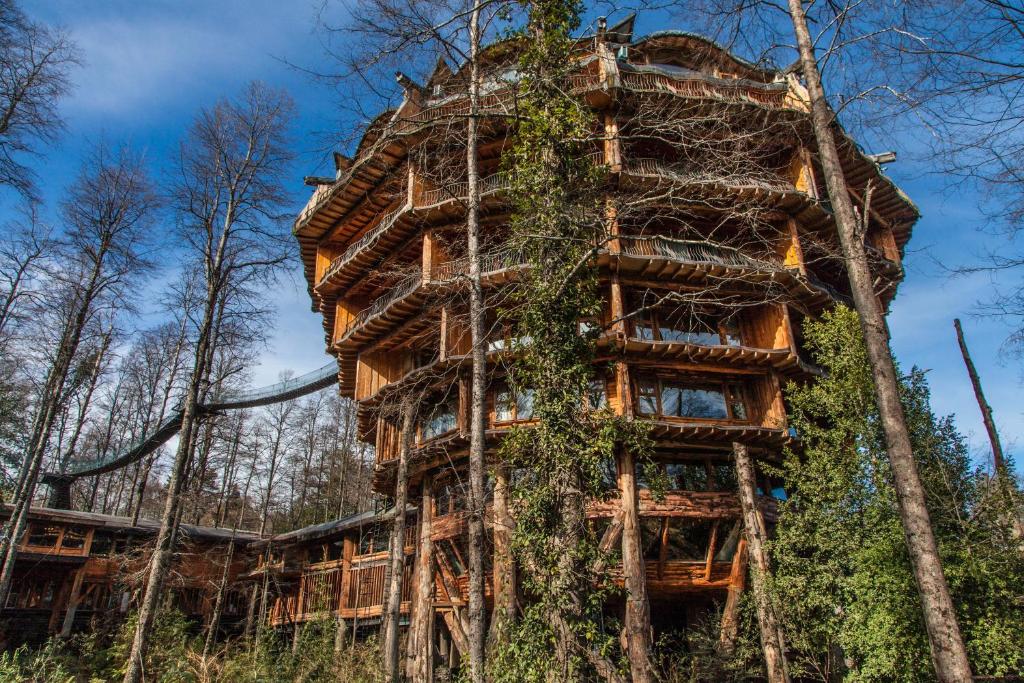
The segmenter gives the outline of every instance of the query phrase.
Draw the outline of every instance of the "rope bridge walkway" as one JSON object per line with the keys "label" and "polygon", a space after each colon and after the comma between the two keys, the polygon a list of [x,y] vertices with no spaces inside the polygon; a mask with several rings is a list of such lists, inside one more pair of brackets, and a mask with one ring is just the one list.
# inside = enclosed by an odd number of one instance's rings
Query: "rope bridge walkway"
{"label": "rope bridge walkway", "polygon": [[[333,361],[317,370],[270,385],[226,395],[199,406],[199,413],[204,414],[263,406],[294,399],[328,387],[337,382],[337,363]],[[95,459],[73,462],[64,473],[43,473],[43,481],[51,485],[70,481],[82,477],[106,473],[137,461],[150,454],[179,432],[182,422],[182,411],[176,407],[169,416],[159,423],[155,429],[124,450]]]}

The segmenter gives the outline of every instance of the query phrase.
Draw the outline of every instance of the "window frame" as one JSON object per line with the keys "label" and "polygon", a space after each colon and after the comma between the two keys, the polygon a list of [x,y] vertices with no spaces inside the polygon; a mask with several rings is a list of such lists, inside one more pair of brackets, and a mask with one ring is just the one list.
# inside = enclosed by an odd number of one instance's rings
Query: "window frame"
{"label": "window frame", "polygon": [[[418,443],[421,444],[443,437],[455,432],[459,429],[459,413],[460,405],[457,397],[447,397],[444,401],[438,402],[428,414],[418,421],[417,431]],[[452,426],[446,430],[428,435],[427,430],[428,425],[437,417],[451,414],[452,422]],[[441,413],[442,408],[451,408],[449,412]]]}
{"label": "window frame", "polygon": [[[643,417],[683,421],[750,423],[752,412],[747,396],[748,392],[742,382],[726,380],[695,380],[691,386],[685,378],[666,377],[657,375],[639,375],[632,381],[635,396],[634,408],[637,414]],[[679,385],[678,389],[696,391],[716,391],[721,395],[725,405],[726,417],[708,417],[673,415],[664,413],[663,397],[666,383]],[[645,391],[645,386],[653,385],[655,389],[653,397],[656,412],[647,412],[641,408],[643,401],[650,400]],[[735,407],[742,406],[744,415],[737,417]]]}
{"label": "window frame", "polygon": [[[506,425],[524,422],[531,422],[536,420],[534,412],[535,391],[531,388],[527,388],[520,392],[515,391],[510,383],[501,380],[494,388],[491,393],[491,424],[496,425]],[[523,396],[529,396],[528,403],[530,408],[529,417],[520,417],[520,403]],[[507,399],[501,399],[502,394],[507,394]],[[510,417],[501,417],[503,413],[508,414]],[[502,411],[503,406],[510,409],[506,411]]]}
{"label": "window frame", "polygon": [[[744,345],[742,329],[735,313],[720,317],[712,315],[706,316],[714,319],[714,327],[719,339],[718,344],[706,344],[698,341],[680,340],[663,340],[662,327],[676,329],[664,323],[664,312],[654,308],[646,308],[640,307],[630,318],[630,336],[632,340],[646,342],[690,344],[700,346],[711,346],[740,347]],[[642,326],[648,328],[650,332],[650,338],[642,337],[637,329]],[[729,332],[727,324],[732,319],[735,329],[735,335]],[[737,343],[730,343],[730,337],[735,337]]]}

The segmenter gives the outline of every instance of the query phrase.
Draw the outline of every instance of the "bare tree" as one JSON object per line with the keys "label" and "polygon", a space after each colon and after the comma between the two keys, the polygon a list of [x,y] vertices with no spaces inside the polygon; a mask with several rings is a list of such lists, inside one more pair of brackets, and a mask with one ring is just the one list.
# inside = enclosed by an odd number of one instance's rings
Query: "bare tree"
{"label": "bare tree", "polygon": [[85,329],[97,315],[127,308],[133,300],[133,286],[148,265],[142,255],[156,200],[139,159],[126,150],[114,152],[101,147],[92,153],[61,207],[66,229],[61,256],[62,268],[48,285],[54,289],[59,331],[33,417],[33,429],[19,474],[13,512],[0,545],[5,557],[0,580],[0,603],[6,600],[13,570],[16,541],[23,531],[43,461],[60,408],[66,399],[65,390],[69,375],[78,355]]}
{"label": "bare tree", "polygon": [[844,175],[836,139],[835,117],[824,90],[815,43],[808,26],[803,0],[788,0],[788,9],[799,50],[799,62],[808,92],[812,128],[830,199],[855,306],[858,312],[870,362],[909,555],[917,583],[937,677],[944,682],[972,680],[970,666],[939,556],[899,394],[899,385],[889,345],[883,310],[875,291],[874,282],[863,241],[870,193],[866,193],[865,205],[860,219]]}
{"label": "bare tree", "polygon": [[69,72],[78,64],[78,50],[66,32],[33,21],[11,0],[1,0],[0,5],[0,185],[9,185],[26,196],[34,192],[32,173],[19,158],[27,154],[37,153],[36,144],[52,142],[64,126],[57,108],[58,103],[70,90]]}
{"label": "bare tree", "polygon": [[10,333],[10,326],[20,321],[25,312],[25,304],[31,302],[38,294],[39,277],[46,259],[51,256],[50,228],[43,224],[38,213],[39,206],[30,202],[24,207],[22,219],[9,223],[6,229],[9,239],[0,246],[0,328],[0,345],[4,344]]}
{"label": "bare tree", "polygon": [[204,296],[194,324],[194,350],[183,403],[179,444],[167,486],[167,496],[133,642],[126,666],[124,683],[136,683],[142,679],[142,665],[166,575],[170,566],[182,492],[200,417],[200,396],[210,377],[212,356],[222,340],[213,336],[219,311],[240,321],[254,338],[260,335],[259,286],[265,286],[289,257],[282,211],[286,200],[282,190],[283,176],[291,159],[286,133],[293,106],[286,94],[252,83],[238,100],[225,100],[199,114],[180,153],[179,174],[173,197],[183,238],[204,284]]}

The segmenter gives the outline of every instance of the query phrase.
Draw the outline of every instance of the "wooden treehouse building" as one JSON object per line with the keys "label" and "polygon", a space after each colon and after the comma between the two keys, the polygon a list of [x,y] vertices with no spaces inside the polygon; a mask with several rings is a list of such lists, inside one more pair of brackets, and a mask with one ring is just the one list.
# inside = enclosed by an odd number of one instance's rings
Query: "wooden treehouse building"
{"label": "wooden treehouse building", "polygon": [[[0,615],[0,650],[27,642],[38,644],[51,634],[68,635],[74,631],[94,630],[101,624],[114,624],[138,604],[147,565],[159,526],[156,522],[81,511],[34,508],[30,511],[28,526],[18,544],[11,591]],[[254,533],[182,524],[178,549],[168,584],[170,604],[197,623],[207,619],[212,610],[229,542],[242,546],[258,538]],[[234,588],[226,593],[222,622],[228,630],[245,617],[246,602]],[[228,580],[231,585],[246,568],[245,559],[237,557],[228,568]],[[0,522],[8,521],[10,507],[0,508]]]}
{"label": "wooden treehouse building", "polygon": [[[637,480],[643,563],[654,628],[684,628],[714,604],[731,603],[745,583],[746,554],[732,453],[739,443],[758,461],[778,462],[784,447],[798,437],[788,428],[783,383],[815,374],[802,349],[801,321],[849,298],[848,286],[807,118],[807,95],[796,77],[758,69],[694,35],[668,31],[633,40],[631,21],[580,41],[572,90],[594,113],[594,162],[605,167],[609,238],[595,257],[605,306],[600,320],[580,320],[580,325],[599,329],[596,378],[588,401],[650,426],[658,465],[671,484],[663,500],[655,501]],[[381,115],[369,128],[352,159],[336,156],[337,177],[307,179],[316,189],[294,225],[314,306],[322,315],[328,351],[338,359],[340,392],[358,403],[361,438],[376,446],[375,490],[393,497],[401,421],[395,407],[404,395],[424,396],[412,440],[409,489],[418,527],[407,538],[410,571],[434,573],[435,581],[405,581],[406,598],[429,605],[435,636],[458,645],[465,637],[465,502],[470,390],[466,288],[465,225],[468,184],[451,131],[469,110],[462,76],[441,63],[423,86],[401,77],[406,93],[400,106]],[[482,279],[488,301],[500,301],[525,266],[514,252],[501,248],[510,211],[502,155],[509,141],[516,75],[506,51],[494,50],[482,86],[479,156],[483,242]],[[839,129],[845,178],[866,215],[864,232],[881,302],[887,306],[902,276],[901,255],[918,213],[913,205]],[[725,173],[706,172],[670,134],[715,111],[765,128],[759,155]],[[532,420],[531,395],[514,396],[503,378],[515,332],[508,320],[488,318],[489,385],[487,435],[490,453],[509,428]],[[599,529],[615,529],[622,512],[622,496],[591,504],[589,515]],[[770,527],[781,488],[769,476],[758,474],[759,511]],[[607,476],[613,491],[633,479],[628,453]],[[342,592],[342,614],[358,608],[339,578],[330,590]],[[408,594],[409,584],[431,586],[426,595]]]}
{"label": "wooden treehouse building", "polygon": [[[587,404],[647,425],[669,491],[655,499],[626,451],[606,474],[610,495],[589,505],[588,516],[608,549],[617,546],[626,513],[638,516],[642,575],[656,632],[686,628],[712,608],[733,606],[747,579],[747,551],[735,461],[738,448],[758,462],[778,462],[784,447],[800,440],[787,423],[782,386],[815,375],[802,346],[801,321],[848,299],[849,291],[807,119],[807,95],[796,77],[759,69],[688,33],[664,32],[633,40],[631,20],[580,40],[570,90],[593,112],[593,163],[603,168],[608,238],[595,252],[604,309],[597,319],[580,320],[581,330],[597,330],[595,374]],[[430,657],[449,662],[466,649],[468,586],[466,490],[470,399],[470,340],[467,323],[465,231],[467,188],[463,148],[452,137],[468,111],[463,75],[440,63],[425,85],[400,78],[406,90],[402,104],[374,120],[351,159],[336,155],[336,177],[308,179],[316,188],[294,226],[315,311],[322,313],[327,349],[337,360],[340,392],[357,404],[361,439],[375,446],[374,490],[393,499],[401,436],[399,403],[417,395],[418,414],[411,440],[401,624],[420,619],[433,644]],[[295,629],[314,618],[342,618],[353,637],[380,622],[384,602],[389,514],[371,512],[263,539],[249,533],[189,527],[189,544],[176,561],[176,599],[186,612],[207,620],[228,542],[241,548],[227,574],[231,589],[225,622],[263,620],[273,627]],[[54,634],[129,608],[139,589],[136,577],[154,533],[153,524],[72,511],[35,510],[21,545],[5,622]],[[483,254],[481,275],[488,303],[505,301],[526,265],[503,245],[508,234],[509,178],[501,160],[509,145],[517,75],[509,49],[485,51],[479,154]],[[862,212],[863,233],[881,303],[887,307],[902,276],[901,257],[918,211],[871,159],[837,128],[846,179]],[[505,377],[517,344],[514,319],[493,314],[488,319],[487,449],[491,456],[507,431],[534,419],[529,391],[514,394]],[[760,471],[755,482],[758,515],[771,527],[780,483]],[[742,132],[747,125],[756,153],[742,159],[722,146],[722,131]],[[703,141],[699,155],[687,146],[712,121],[729,123]]]}

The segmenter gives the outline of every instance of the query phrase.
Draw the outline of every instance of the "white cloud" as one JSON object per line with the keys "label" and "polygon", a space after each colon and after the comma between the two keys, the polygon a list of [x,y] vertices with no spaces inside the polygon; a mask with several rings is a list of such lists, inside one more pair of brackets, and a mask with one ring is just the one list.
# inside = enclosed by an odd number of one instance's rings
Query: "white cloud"
{"label": "white cloud", "polygon": [[311,34],[313,16],[311,0],[287,2],[167,2],[147,3],[73,4],[52,0],[44,0],[37,11],[45,19],[66,26],[80,47],[86,64],[75,77],[77,88],[68,104],[69,112],[126,118],[140,115],[159,116],[183,107],[193,108],[196,98],[225,91],[225,85],[271,74],[278,76],[287,69],[278,58],[297,59]]}

